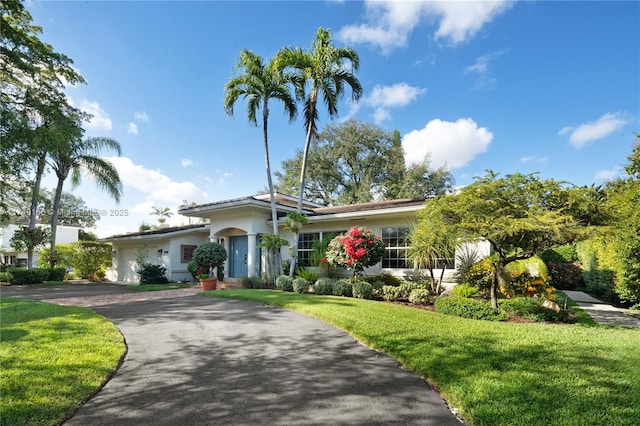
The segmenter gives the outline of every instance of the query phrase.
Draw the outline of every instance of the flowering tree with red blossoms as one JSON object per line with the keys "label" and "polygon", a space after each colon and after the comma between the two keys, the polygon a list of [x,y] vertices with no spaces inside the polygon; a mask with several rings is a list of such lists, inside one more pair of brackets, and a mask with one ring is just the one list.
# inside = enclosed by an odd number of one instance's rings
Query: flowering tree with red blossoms
{"label": "flowering tree with red blossoms", "polygon": [[385,247],[380,236],[376,235],[369,229],[365,227],[353,227],[346,233],[335,237],[328,245],[326,253],[326,257],[329,263],[336,266],[354,270],[354,279],[367,267],[375,265],[383,259],[385,252]]}

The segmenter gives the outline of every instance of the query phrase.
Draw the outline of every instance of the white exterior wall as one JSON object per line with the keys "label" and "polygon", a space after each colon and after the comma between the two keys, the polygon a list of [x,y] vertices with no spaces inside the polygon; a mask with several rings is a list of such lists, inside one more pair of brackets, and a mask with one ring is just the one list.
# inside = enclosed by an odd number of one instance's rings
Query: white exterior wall
{"label": "white exterior wall", "polygon": [[[11,248],[10,241],[14,234],[14,232],[22,228],[21,226],[10,224],[0,229],[0,262],[4,262],[4,256],[14,256],[18,259],[27,259],[27,253],[23,252],[16,252]],[[56,228],[56,244],[70,244],[78,241],[78,234],[81,227],[58,225]],[[36,265],[39,258],[39,250],[34,251],[33,264]],[[37,225],[43,228],[50,229],[50,226],[46,225]]]}
{"label": "white exterior wall", "polygon": [[188,262],[183,262],[181,257],[182,253],[181,246],[185,245],[192,246],[198,246],[208,241],[208,236],[205,232],[199,234],[185,235],[171,239],[169,242],[168,254],[163,254],[163,259],[166,255],[170,268],[167,269],[167,278],[171,281],[184,281],[188,282],[193,281],[193,276],[187,271]]}

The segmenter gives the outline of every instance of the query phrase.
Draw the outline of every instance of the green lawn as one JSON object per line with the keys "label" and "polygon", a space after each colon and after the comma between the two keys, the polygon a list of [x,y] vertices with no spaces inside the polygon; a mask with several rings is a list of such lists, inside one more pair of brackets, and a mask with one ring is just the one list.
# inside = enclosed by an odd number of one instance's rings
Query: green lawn
{"label": "green lawn", "polygon": [[114,325],[103,317],[86,308],[62,306],[18,298],[1,298],[0,303],[1,314],[0,331],[0,357],[1,363],[0,400],[0,424],[5,425],[56,425],[72,414],[79,404],[98,390],[110,375],[114,373],[121,358],[126,351],[122,335]]}
{"label": "green lawn", "polygon": [[126,286],[127,289],[139,292],[158,291],[176,289],[191,287],[193,286],[192,284],[180,283],[170,283],[166,284],[154,284],[132,285]]}
{"label": "green lawn", "polygon": [[284,307],[324,321],[346,331],[356,339],[399,360],[405,367],[416,372],[437,388],[450,405],[458,409],[470,425],[640,425],[640,330],[601,326],[590,321],[573,325],[532,323],[505,323],[470,320],[395,304],[339,297],[307,295],[267,290],[226,290],[200,293],[200,295],[240,299]]}

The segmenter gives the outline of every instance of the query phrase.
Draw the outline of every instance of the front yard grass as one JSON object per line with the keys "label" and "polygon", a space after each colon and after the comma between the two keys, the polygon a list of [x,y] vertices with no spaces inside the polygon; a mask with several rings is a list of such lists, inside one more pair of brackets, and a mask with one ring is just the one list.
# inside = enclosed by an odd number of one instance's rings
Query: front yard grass
{"label": "front yard grass", "polygon": [[0,399],[0,424],[5,425],[56,425],[72,414],[79,404],[95,393],[115,370],[126,349],[122,336],[115,326],[103,317],[86,308],[62,306],[19,298],[1,298],[0,303],[1,314],[0,331],[0,358],[1,362]]}
{"label": "front yard grass", "polygon": [[345,331],[371,348],[387,353],[434,385],[451,406],[456,408],[471,425],[640,425],[640,330],[601,326],[591,321],[569,325],[557,324],[489,322],[465,319],[395,304],[348,298],[299,294],[268,290],[226,290],[201,293],[200,295],[239,299],[284,307],[324,321]]}

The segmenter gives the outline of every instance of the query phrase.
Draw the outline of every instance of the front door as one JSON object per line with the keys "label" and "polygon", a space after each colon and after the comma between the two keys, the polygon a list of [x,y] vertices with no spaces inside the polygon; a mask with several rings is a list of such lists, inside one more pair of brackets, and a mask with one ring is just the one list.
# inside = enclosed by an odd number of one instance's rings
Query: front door
{"label": "front door", "polygon": [[238,278],[246,277],[248,273],[247,263],[248,243],[248,236],[236,236],[230,238],[230,266],[229,277]]}

